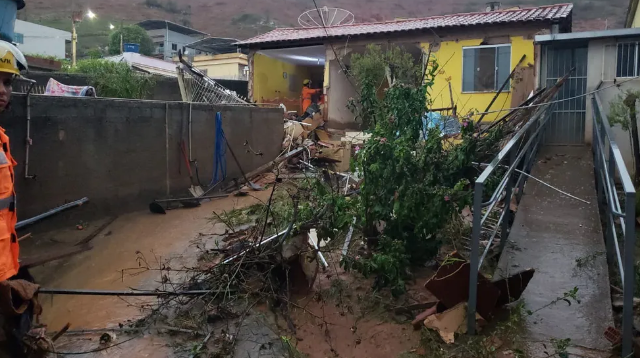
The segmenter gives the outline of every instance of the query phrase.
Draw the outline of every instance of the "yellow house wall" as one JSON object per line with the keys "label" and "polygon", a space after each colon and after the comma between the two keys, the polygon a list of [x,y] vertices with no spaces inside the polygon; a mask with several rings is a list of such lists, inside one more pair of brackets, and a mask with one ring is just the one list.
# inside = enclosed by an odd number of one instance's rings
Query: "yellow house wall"
{"label": "yellow house wall", "polygon": [[302,81],[309,76],[309,71],[307,67],[299,66],[281,61],[258,53],[254,55],[253,68],[253,99],[258,102],[279,100],[287,106],[287,110],[292,111],[299,111],[300,107],[300,99],[302,87]]}
{"label": "yellow house wall", "polygon": [[224,63],[218,64],[213,63],[209,64],[194,64],[199,69],[207,69],[207,75],[212,78],[218,78],[235,79],[239,78],[240,74],[242,73],[240,67],[239,63]]}
{"label": "yellow house wall", "polygon": [[207,69],[207,76],[214,78],[238,79],[242,74],[243,67],[248,65],[247,55],[241,54],[237,54],[206,55],[199,55],[194,57],[193,64],[197,68],[203,70]]}
{"label": "yellow house wall", "polygon": [[635,28],[640,27],[640,6],[638,6],[636,10],[635,14],[631,27]]}
{"label": "yellow house wall", "polygon": [[[472,110],[484,111],[497,92],[467,93],[462,93],[463,51],[464,47],[480,45],[483,39],[472,39],[471,40],[449,41],[442,42],[439,48],[433,53],[440,67],[431,92],[432,108],[445,108],[451,106],[451,98],[447,84],[451,82],[454,101],[457,105],[459,114],[463,115]],[[523,64],[534,63],[534,47],[533,40],[524,38],[520,36],[510,37],[511,47],[511,71],[523,55],[527,55]],[[510,108],[511,93],[502,91],[490,110],[497,110],[501,108]],[[491,121],[499,117],[500,113],[487,114],[484,120]],[[428,52],[428,43],[422,43],[423,48]]]}

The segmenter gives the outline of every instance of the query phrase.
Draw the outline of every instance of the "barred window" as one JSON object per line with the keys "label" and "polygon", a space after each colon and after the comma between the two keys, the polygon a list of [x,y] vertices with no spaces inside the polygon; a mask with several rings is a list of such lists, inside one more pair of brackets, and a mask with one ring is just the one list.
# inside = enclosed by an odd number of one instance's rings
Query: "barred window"
{"label": "barred window", "polygon": [[638,42],[630,42],[628,43],[619,43],[617,46],[617,54],[616,77],[635,77],[639,75],[640,69],[640,63],[638,60]]}

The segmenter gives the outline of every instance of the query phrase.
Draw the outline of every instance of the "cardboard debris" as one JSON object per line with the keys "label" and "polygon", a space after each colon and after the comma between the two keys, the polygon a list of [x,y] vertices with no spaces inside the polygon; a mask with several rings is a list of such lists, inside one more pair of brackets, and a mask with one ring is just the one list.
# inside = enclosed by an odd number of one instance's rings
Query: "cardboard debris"
{"label": "cardboard debris", "polygon": [[321,113],[316,113],[312,118],[308,118],[302,121],[302,123],[305,123],[310,125],[303,126],[304,133],[303,134],[303,138],[307,138],[310,132],[315,130],[318,127],[324,124],[323,117]]}
{"label": "cardboard debris", "polygon": [[317,136],[320,141],[330,141],[330,137],[329,135],[325,130],[317,129],[315,132]]}
{"label": "cardboard debris", "polygon": [[[464,334],[467,332],[466,316],[467,318],[467,303],[463,302],[441,313],[430,315],[423,321],[426,328],[436,330],[445,343],[450,344],[454,343],[455,339],[455,333]],[[476,313],[476,320],[482,321],[482,318]]]}
{"label": "cardboard debris", "polygon": [[304,127],[300,124],[295,122],[286,122],[284,125],[285,134],[289,136],[294,139],[298,138],[302,135],[304,131]]}
{"label": "cardboard debris", "polygon": [[454,343],[455,339],[455,333],[460,331],[464,325],[467,309],[466,303],[461,303],[452,308],[439,314],[431,315],[424,320],[424,326],[437,331],[444,342],[448,344]]}
{"label": "cardboard debris", "polygon": [[333,141],[325,142],[333,147],[329,148],[323,148],[317,153],[317,158],[322,159],[333,162],[333,163],[330,169],[337,172],[345,172],[349,171],[350,167],[351,153],[351,147],[350,143]]}

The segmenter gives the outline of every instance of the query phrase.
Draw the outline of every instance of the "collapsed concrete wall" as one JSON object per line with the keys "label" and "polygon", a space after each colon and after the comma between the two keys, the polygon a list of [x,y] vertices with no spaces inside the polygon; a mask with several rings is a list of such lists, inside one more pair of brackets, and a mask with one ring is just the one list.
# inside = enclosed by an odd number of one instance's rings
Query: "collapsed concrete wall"
{"label": "collapsed concrete wall", "polygon": [[[115,213],[145,209],[148,202],[159,197],[188,195],[190,182],[179,144],[183,139],[189,151],[189,122],[191,122],[191,144],[192,158],[198,162],[199,176],[204,186],[212,180],[213,161],[215,142],[215,112],[222,112],[225,134],[244,170],[248,172],[272,160],[279,154],[283,135],[281,110],[250,107],[218,106],[203,104],[192,104],[180,102],[145,101],[60,97],[33,95],[31,99],[31,136],[33,143],[30,148],[29,175],[35,175],[35,179],[25,179],[26,95],[15,95],[10,112],[0,115],[0,123],[11,139],[12,154],[19,164],[16,168],[16,185],[19,219],[25,219],[65,203],[87,196],[91,201],[86,209],[99,214]],[[226,153],[227,178],[240,177],[240,173],[229,152]],[[256,155],[247,150],[249,146],[263,155]]]}

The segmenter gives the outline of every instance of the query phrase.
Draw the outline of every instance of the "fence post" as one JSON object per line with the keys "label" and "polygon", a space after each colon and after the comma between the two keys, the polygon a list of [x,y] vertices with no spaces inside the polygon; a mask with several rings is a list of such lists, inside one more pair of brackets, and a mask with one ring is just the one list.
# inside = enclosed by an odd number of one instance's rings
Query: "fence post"
{"label": "fence post", "polygon": [[[511,198],[513,192],[514,180],[515,171],[510,174],[506,184],[504,204],[504,213],[503,220],[501,224],[500,241],[500,246],[499,250],[500,254],[502,254],[507,242],[509,227],[509,223],[511,216],[510,208]],[[515,163],[516,159],[518,153],[517,150],[511,150],[509,157],[509,168],[516,166],[517,163]]]}
{"label": "fence post", "polygon": [[622,337],[622,357],[630,357],[633,353],[633,322],[634,316],[633,307],[633,303],[635,276],[635,244],[636,238],[635,227],[636,223],[635,219],[635,192],[627,192],[625,196],[625,225],[624,248],[623,304]]}
{"label": "fence post", "polygon": [[467,330],[470,335],[475,335],[475,321],[477,298],[477,284],[479,268],[479,242],[482,226],[482,200],[484,183],[476,181],[474,193],[473,218],[473,222],[471,243],[470,264],[469,294],[468,305]]}

